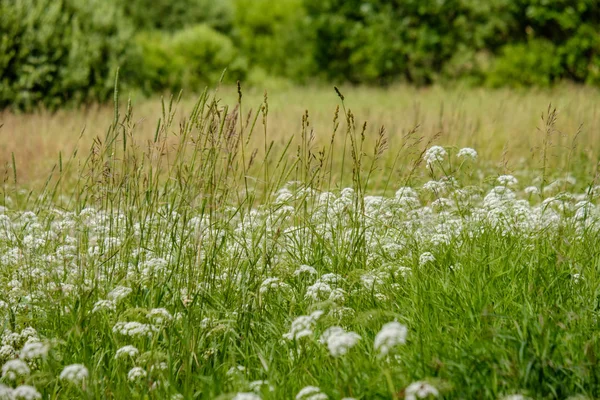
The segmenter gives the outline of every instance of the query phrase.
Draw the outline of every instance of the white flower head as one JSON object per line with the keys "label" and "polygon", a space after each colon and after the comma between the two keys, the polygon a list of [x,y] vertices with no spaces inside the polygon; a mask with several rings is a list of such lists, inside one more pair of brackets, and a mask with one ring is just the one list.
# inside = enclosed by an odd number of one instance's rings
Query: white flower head
{"label": "white flower head", "polygon": [[309,315],[303,315],[298,317],[293,321],[289,332],[283,335],[284,338],[290,340],[298,340],[304,337],[311,336],[313,333],[313,328],[316,322],[324,312],[319,310],[314,312]]}
{"label": "white flower head", "polygon": [[313,386],[306,386],[298,392],[295,398],[297,400],[327,400],[328,396],[324,393],[321,392],[320,388]]}
{"label": "white flower head", "polygon": [[507,395],[502,397],[501,400],[529,400],[530,398],[521,394],[510,394],[512,395]]}
{"label": "white flower head", "polygon": [[12,392],[12,399],[17,400],[38,400],[42,398],[42,396],[35,387],[27,385],[22,385],[15,388]]}
{"label": "white flower head", "polygon": [[439,391],[435,387],[428,383],[423,381],[419,381],[410,384],[405,390],[405,399],[408,400],[424,399],[430,397],[439,397]]}
{"label": "white flower head", "polygon": [[375,338],[374,345],[375,350],[379,352],[380,356],[387,356],[392,349],[399,345],[402,345],[406,343],[406,338],[408,331],[406,326],[394,321],[385,324]]}
{"label": "white flower head", "polygon": [[132,289],[127,287],[121,286],[116,286],[112,291],[108,293],[107,297],[116,303],[128,296],[132,291]]}
{"label": "white flower head", "polygon": [[425,252],[421,254],[419,258],[419,265],[422,266],[426,265],[427,264],[435,262],[435,258],[432,253],[428,252]]}
{"label": "white flower head", "polygon": [[111,300],[100,299],[93,306],[92,313],[96,313],[105,310],[110,312],[111,311],[115,311],[116,309],[116,305],[115,301]]}
{"label": "white flower head", "polygon": [[427,149],[423,156],[425,161],[428,168],[432,168],[435,163],[439,163],[443,162],[447,154],[446,150],[440,146],[433,146]]}
{"label": "white flower head", "polygon": [[6,362],[2,367],[2,377],[7,379],[13,381],[17,379],[17,377],[22,377],[30,375],[30,369],[28,365],[22,360],[18,359],[14,359]]}
{"label": "white flower head", "polygon": [[354,347],[361,338],[356,332],[346,332],[343,328],[336,326],[327,329],[323,334],[320,339],[321,342],[327,344],[328,350],[333,357],[338,357],[347,354],[350,348]]}
{"label": "white flower head", "polygon": [[84,380],[88,378],[89,374],[88,370],[84,365],[80,364],[72,364],[67,366],[66,366],[60,374],[59,378],[62,380],[65,380],[75,384],[81,384]]}
{"label": "white flower head", "polygon": [[173,320],[173,317],[169,311],[164,308],[155,308],[150,310],[147,314],[147,316],[150,320],[156,324],[160,325],[169,322]]}
{"label": "white flower head", "polygon": [[294,276],[309,275],[313,276],[317,274],[317,272],[315,268],[311,266],[302,264],[304,265],[301,265],[295,270],[293,274]]}
{"label": "white flower head", "polygon": [[254,393],[248,392],[238,392],[233,398],[232,400],[261,400],[260,396]]}
{"label": "white flower head", "polygon": [[460,158],[470,159],[474,160],[477,158],[478,154],[474,149],[466,147],[467,148],[461,148],[458,153],[457,156]]}
{"label": "white flower head", "polygon": [[283,282],[277,277],[269,277],[262,282],[259,290],[260,294],[265,294],[269,292],[274,292],[280,290],[287,291],[285,290],[291,289],[289,285]]}
{"label": "white flower head", "polygon": [[20,358],[26,360],[31,360],[39,358],[44,358],[48,355],[49,347],[47,343],[37,342],[27,342],[23,347],[20,353]]}
{"label": "white flower head", "polygon": [[306,291],[305,298],[314,300],[315,301],[319,301],[328,298],[332,290],[331,286],[327,283],[320,281],[316,281],[312,286],[307,287]]}
{"label": "white flower head", "polygon": [[497,178],[498,183],[503,186],[509,187],[511,186],[515,186],[518,182],[518,181],[514,176],[510,175],[502,175]]}
{"label": "white flower head", "polygon": [[127,376],[129,381],[132,382],[136,382],[144,379],[147,375],[147,373],[143,368],[139,367],[135,367],[131,369],[130,369]]}
{"label": "white flower head", "polygon": [[138,355],[139,354],[139,350],[135,347],[131,345],[127,345],[122,347],[117,350],[115,355],[115,359],[119,359],[127,357],[127,356],[132,358]]}
{"label": "white flower head", "polygon": [[0,400],[14,400],[13,389],[3,384],[0,384]]}

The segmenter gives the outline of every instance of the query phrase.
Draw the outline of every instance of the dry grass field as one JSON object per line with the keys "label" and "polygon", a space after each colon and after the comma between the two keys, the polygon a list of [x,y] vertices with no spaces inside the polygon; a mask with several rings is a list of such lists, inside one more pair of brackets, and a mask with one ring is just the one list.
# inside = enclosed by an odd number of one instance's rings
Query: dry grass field
{"label": "dry grass field", "polygon": [[[367,121],[366,142],[373,141],[381,126],[385,127],[388,140],[387,165],[391,163],[407,140],[406,135],[413,131],[412,138],[425,144],[431,141],[441,145],[476,147],[482,159],[493,163],[499,174],[520,170],[535,170],[541,167],[542,146],[547,145],[547,163],[557,170],[587,176],[594,171],[600,148],[600,91],[591,88],[564,86],[548,90],[531,90],[447,89],[436,87],[423,89],[401,86],[386,89],[344,87],[345,105],[355,116],[358,129]],[[0,164],[6,179],[13,179],[12,160],[14,154],[19,184],[35,185],[45,180],[62,151],[63,158],[78,147],[81,154],[87,154],[94,138],[104,136],[113,119],[113,105],[87,107],[83,110],[63,110],[53,113],[41,111],[34,114],[16,114],[6,111],[0,113]],[[335,110],[341,102],[332,87],[271,89],[268,93],[268,108],[267,142],[274,141],[276,146],[283,145],[293,136],[301,137],[303,115],[308,112],[315,147],[330,141]],[[157,121],[162,115],[160,98],[133,99],[134,135],[142,141],[155,135]],[[259,110],[265,98],[262,90],[250,89],[243,92],[242,114]],[[182,97],[171,129],[176,135],[178,126],[194,105],[196,98],[190,95]],[[220,104],[233,109],[238,102],[237,87],[220,87],[219,92]],[[263,149],[265,137],[260,116],[251,146]],[[549,107],[557,110],[555,125],[547,129]],[[121,100],[121,109],[125,109],[126,102]],[[395,165],[402,167],[402,160]],[[121,93],[122,100],[128,94]],[[342,120],[341,132],[345,128]],[[574,158],[579,161],[573,166]]]}

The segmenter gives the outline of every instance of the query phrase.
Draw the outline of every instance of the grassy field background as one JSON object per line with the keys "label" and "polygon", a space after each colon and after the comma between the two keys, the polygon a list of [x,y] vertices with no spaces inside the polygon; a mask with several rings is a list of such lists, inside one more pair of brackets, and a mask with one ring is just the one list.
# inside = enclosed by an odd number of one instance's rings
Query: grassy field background
{"label": "grassy field background", "polygon": [[[406,133],[414,131],[414,137],[425,143],[433,140],[436,144],[476,148],[483,160],[502,173],[518,170],[535,170],[541,167],[541,149],[547,139],[548,161],[556,173],[569,172],[585,177],[594,171],[600,148],[600,91],[594,88],[563,86],[552,89],[527,90],[501,89],[452,89],[436,87],[421,89],[405,86],[395,86],[387,89],[356,87],[341,87],[347,109],[352,110],[360,129],[367,120],[366,141],[373,142],[381,126],[385,127],[388,138],[387,160],[382,165],[390,165],[401,147],[406,144]],[[104,137],[113,119],[113,106],[90,106],[82,110],[61,110],[53,113],[41,111],[31,114],[16,114],[6,111],[0,113],[0,162],[7,174],[12,176],[12,156],[16,160],[18,179],[21,184],[35,185],[45,180],[51,169],[58,161],[58,153],[68,154],[76,148],[86,155],[95,137]],[[308,110],[310,126],[314,131],[314,143],[316,147],[330,142],[335,108],[342,103],[332,87],[283,87],[268,91],[268,123],[266,141],[275,141],[275,146],[282,146],[293,136],[300,138],[303,114]],[[148,99],[133,99],[134,136],[142,142],[153,137],[158,119],[162,116],[160,97]],[[264,100],[263,90],[251,89],[243,92],[242,113],[259,110]],[[181,100],[171,131],[177,134],[179,124],[192,108],[197,98],[189,94]],[[220,104],[232,108],[238,103],[237,87],[219,87]],[[255,134],[249,147],[263,150],[265,138],[260,117],[257,123],[260,134]],[[549,107],[557,110],[556,123],[549,138],[546,123]],[[397,168],[406,167],[401,158]],[[126,101],[122,100],[121,108],[124,113]],[[343,115],[340,131],[345,130]]]}

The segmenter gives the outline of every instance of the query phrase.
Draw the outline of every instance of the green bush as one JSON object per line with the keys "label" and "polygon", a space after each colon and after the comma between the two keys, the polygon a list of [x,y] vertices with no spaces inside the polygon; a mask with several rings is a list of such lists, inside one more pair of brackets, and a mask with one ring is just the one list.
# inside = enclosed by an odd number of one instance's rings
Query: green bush
{"label": "green bush", "polygon": [[533,40],[527,43],[522,43],[507,45],[502,48],[501,55],[496,59],[487,76],[487,83],[494,87],[507,86],[549,86],[563,75],[563,70],[556,47],[550,42],[545,40]]}
{"label": "green bush", "polygon": [[235,13],[233,35],[235,42],[247,58],[252,66],[261,68],[269,74],[300,80],[309,77],[314,73],[313,54],[312,46],[315,40],[312,30],[310,26],[301,0],[235,0]]}
{"label": "green bush", "polygon": [[221,32],[229,32],[231,28],[233,15],[233,7],[231,1],[227,0],[129,0],[121,2],[124,12],[133,22],[138,30],[159,30],[176,31],[189,26],[204,23]]}
{"label": "green bush", "polygon": [[131,50],[128,46],[131,33],[128,23],[118,8],[104,0],[0,0],[0,109],[8,107],[24,110],[30,110],[39,104],[52,110],[64,104],[78,104],[95,101],[105,101],[111,94],[117,69],[126,63]]}
{"label": "green bush", "polygon": [[229,38],[206,25],[202,24],[186,28],[173,34],[166,34],[162,32],[143,32],[136,36],[135,42],[140,52],[140,59],[136,77],[137,84],[148,94],[158,91],[198,90],[207,85],[214,85],[220,78],[226,68],[225,82],[234,82],[238,79],[244,79],[247,72],[247,64]]}
{"label": "green bush", "polygon": [[[407,0],[391,2],[384,0],[303,0],[315,34],[313,58],[325,79],[378,84],[401,80],[422,84],[430,83],[442,78],[459,79],[467,77],[477,83],[488,82],[520,85],[525,84],[547,85],[559,79],[570,79],[580,82],[600,82],[600,35],[596,32],[600,22],[600,3],[596,0],[444,0]],[[518,68],[535,66],[539,62],[543,63],[540,77],[517,74]],[[548,50],[548,43],[554,46]]]}

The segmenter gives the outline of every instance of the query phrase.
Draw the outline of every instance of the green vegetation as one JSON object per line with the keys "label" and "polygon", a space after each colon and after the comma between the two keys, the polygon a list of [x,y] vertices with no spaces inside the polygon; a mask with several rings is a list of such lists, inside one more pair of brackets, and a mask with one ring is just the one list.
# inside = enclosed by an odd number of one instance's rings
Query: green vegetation
{"label": "green vegetation", "polygon": [[151,1],[147,0],[87,2],[78,0],[1,0],[0,55],[0,106],[28,110],[40,104],[50,108],[107,99],[116,67],[121,67],[121,81],[133,90],[141,89],[145,93],[185,89],[194,92],[214,83],[226,67],[230,72],[225,76],[230,82],[242,78],[259,85],[270,79],[285,79],[301,83],[325,80],[330,82],[378,85],[407,82],[420,85],[461,82],[473,85],[502,86],[549,86],[563,80],[595,85],[600,81],[600,6],[596,0],[489,0],[405,0],[393,2],[378,0],[282,0],[275,2],[264,0],[201,0]]}
{"label": "green vegetation", "polygon": [[[132,108],[123,113],[118,105],[107,133],[96,139],[88,154],[61,157],[43,191],[23,192],[16,169],[4,179],[0,208],[0,281],[5,288],[1,296],[0,396],[11,399],[131,398],[136,399],[397,399],[436,398],[455,399],[596,398],[600,397],[598,307],[600,291],[600,187],[595,176],[568,162],[562,171],[550,168],[552,144],[557,134],[557,113],[551,109],[543,115],[540,149],[534,154],[541,168],[499,173],[472,148],[438,147],[411,129],[399,151],[388,155],[390,138],[383,129],[369,135],[344,101],[329,120],[334,123],[322,142],[316,141],[308,113],[303,116],[300,133],[279,146],[266,136],[270,108],[266,97],[258,110],[248,116],[241,92],[236,105],[205,93],[179,123],[174,102],[164,104],[152,138],[139,137]],[[396,169],[383,161],[392,158],[407,167]],[[576,157],[574,149],[563,148],[567,161]]]}
{"label": "green vegetation", "polygon": [[52,109],[60,106],[105,101],[112,95],[114,78],[119,65],[126,71],[131,47],[132,28],[119,7],[105,0],[0,0],[0,90],[0,109],[11,107],[17,109],[30,110],[39,105]]}

